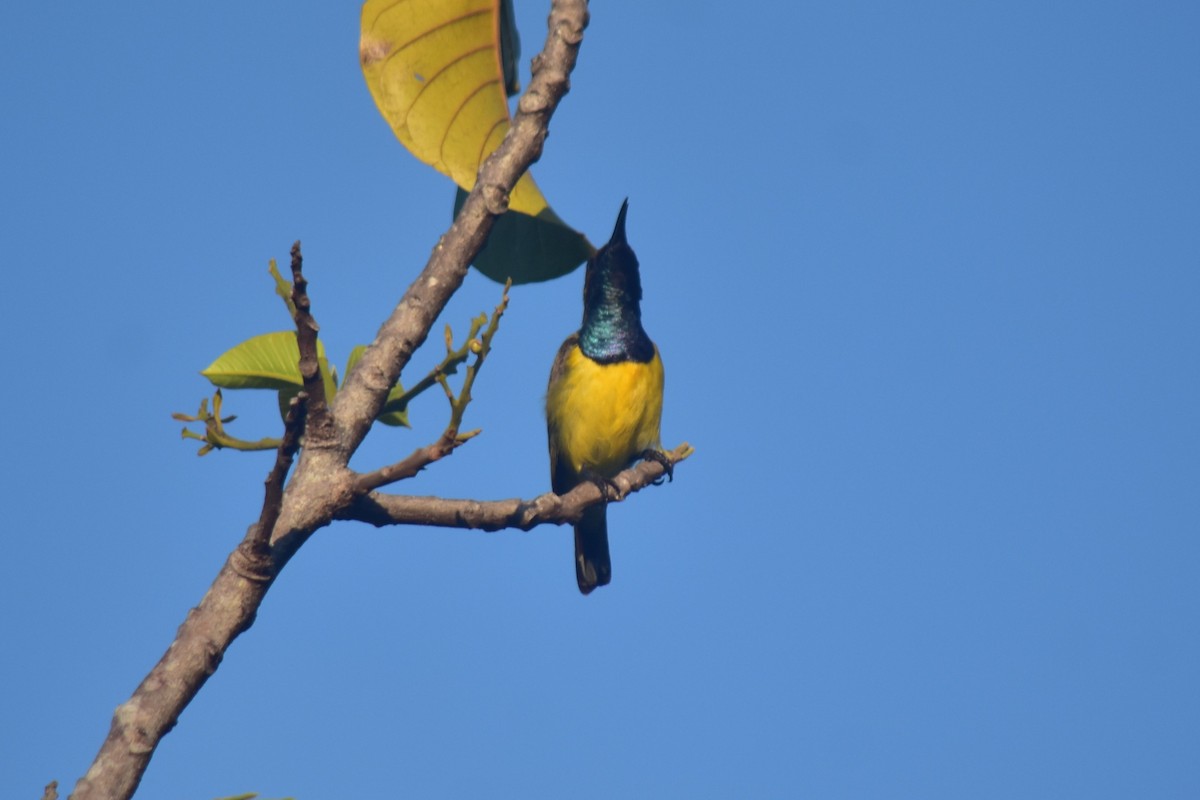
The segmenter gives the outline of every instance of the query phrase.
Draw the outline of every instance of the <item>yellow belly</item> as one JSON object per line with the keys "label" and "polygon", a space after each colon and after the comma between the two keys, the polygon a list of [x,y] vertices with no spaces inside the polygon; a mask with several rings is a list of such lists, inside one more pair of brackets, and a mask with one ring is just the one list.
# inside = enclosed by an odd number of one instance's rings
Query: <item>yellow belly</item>
{"label": "yellow belly", "polygon": [[565,367],[549,389],[546,400],[552,451],[578,474],[585,468],[604,476],[615,475],[646,449],[660,447],[660,427],[664,378],[663,366],[657,351],[649,363],[625,362],[603,365],[588,359],[576,345],[567,352]]}

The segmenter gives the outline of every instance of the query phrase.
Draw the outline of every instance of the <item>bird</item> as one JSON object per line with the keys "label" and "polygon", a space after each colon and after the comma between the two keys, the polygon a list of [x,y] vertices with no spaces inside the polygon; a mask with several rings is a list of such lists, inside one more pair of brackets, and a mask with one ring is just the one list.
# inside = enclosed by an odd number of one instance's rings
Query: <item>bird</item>
{"label": "bird", "polygon": [[[637,258],[626,237],[627,198],[621,206],[611,239],[590,258],[585,271],[582,325],[561,344],[552,366],[546,394],[546,414],[552,490],[561,496],[583,481],[595,481],[607,501],[610,478],[640,458],[659,461],[670,477],[672,464],[662,452],[660,432],[665,370],[658,349],[643,327],[640,304],[642,292]],[[574,526],[575,565],[578,588],[585,595],[612,580],[605,502],[587,508]]]}

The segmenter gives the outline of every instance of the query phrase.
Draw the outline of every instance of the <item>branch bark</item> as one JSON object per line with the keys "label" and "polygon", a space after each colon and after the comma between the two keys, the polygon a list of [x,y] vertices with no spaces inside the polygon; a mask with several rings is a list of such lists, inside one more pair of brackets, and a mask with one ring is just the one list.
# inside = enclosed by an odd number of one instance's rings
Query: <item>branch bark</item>
{"label": "branch bark", "polygon": [[325,382],[320,370],[317,344],[319,327],[311,312],[311,302],[307,292],[308,282],[302,271],[303,260],[300,242],[296,241],[291,248],[292,298],[291,306],[295,309],[294,320],[297,331],[297,343],[300,356],[298,365],[303,383],[303,392],[307,396],[305,432],[307,440],[328,439],[332,434],[332,422],[325,392]]}
{"label": "branch bark", "polygon": [[[605,500],[600,488],[592,482],[584,481],[566,495],[544,494],[530,500],[513,499],[494,501],[396,495],[378,492],[369,492],[337,515],[338,519],[356,520],[380,527],[392,525],[419,525],[492,531],[513,528],[527,531],[539,525],[572,523],[578,521],[585,509]],[[615,502],[661,480],[666,474],[665,464],[647,460],[623,471],[609,481],[619,494],[608,501]],[[692,450],[686,442],[664,456],[672,466],[690,455]]]}
{"label": "branch bark", "polygon": [[[588,17],[587,0],[554,0],[549,20],[549,31],[543,51],[534,60],[534,72],[507,137],[481,168],[477,183],[452,226],[440,239],[423,271],[404,295],[350,375],[331,408],[331,436],[311,437],[314,407],[309,406],[309,435],[283,497],[277,520],[269,533],[255,524],[227,560],[198,606],[190,611],[169,648],[127,702],[117,708],[109,732],[93,764],[76,785],[71,797],[77,800],[110,800],[132,797],[161,738],[175,725],[179,715],[215,670],[234,639],[253,624],[257,610],[275,578],[306,539],[358,499],[348,461],[368,431],[404,365],[423,341],[448,300],[461,284],[470,263],[484,243],[496,216],[506,211],[509,193],[522,173],[540,156],[551,116],[567,90]],[[261,534],[268,534],[269,548],[262,548]]]}

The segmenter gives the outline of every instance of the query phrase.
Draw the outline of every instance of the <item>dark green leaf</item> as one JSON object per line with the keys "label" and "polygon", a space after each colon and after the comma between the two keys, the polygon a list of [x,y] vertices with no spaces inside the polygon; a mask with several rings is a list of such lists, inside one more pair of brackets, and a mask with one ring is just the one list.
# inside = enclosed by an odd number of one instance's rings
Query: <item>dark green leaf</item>
{"label": "dark green leaf", "polygon": [[[487,277],[501,283],[511,276],[514,284],[546,281],[567,274],[585,262],[595,250],[585,237],[563,221],[547,206],[536,218],[514,211],[509,211],[497,219],[485,246],[472,264]],[[468,194],[459,188],[456,195],[454,211],[456,217]]]}
{"label": "dark green leaf", "polygon": [[501,58],[506,94],[511,97],[519,93],[520,89],[518,66],[520,55],[520,41],[515,25],[514,12],[511,0],[501,0],[500,4],[499,15],[500,22],[499,31]]}

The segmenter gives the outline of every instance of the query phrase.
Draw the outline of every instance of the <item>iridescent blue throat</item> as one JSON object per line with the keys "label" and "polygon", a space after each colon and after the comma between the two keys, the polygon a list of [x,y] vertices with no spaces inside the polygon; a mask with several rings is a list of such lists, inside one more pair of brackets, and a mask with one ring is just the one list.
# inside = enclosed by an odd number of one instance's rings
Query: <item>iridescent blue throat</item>
{"label": "iridescent blue throat", "polygon": [[654,346],[641,324],[640,306],[641,290],[637,259],[630,247],[622,242],[618,244],[610,243],[588,264],[585,282],[583,323],[579,335],[579,345],[583,353],[599,363],[612,363],[630,360],[647,364],[654,356]]}

